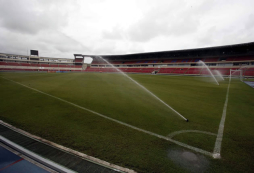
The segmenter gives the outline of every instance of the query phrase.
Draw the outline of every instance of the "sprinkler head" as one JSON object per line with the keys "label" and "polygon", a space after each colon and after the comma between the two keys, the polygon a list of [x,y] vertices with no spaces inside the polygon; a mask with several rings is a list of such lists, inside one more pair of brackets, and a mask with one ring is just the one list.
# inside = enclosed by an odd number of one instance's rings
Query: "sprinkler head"
{"label": "sprinkler head", "polygon": [[189,122],[188,118],[187,120],[186,118],[186,122]]}

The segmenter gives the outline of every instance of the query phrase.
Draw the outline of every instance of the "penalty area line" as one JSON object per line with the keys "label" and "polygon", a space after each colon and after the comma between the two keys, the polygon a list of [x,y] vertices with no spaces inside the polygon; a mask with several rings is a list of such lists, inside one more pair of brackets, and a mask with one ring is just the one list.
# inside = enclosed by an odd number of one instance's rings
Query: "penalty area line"
{"label": "penalty area line", "polygon": [[129,124],[123,122],[109,117],[107,116],[94,111],[83,107],[73,103],[60,98],[46,93],[28,86],[25,85],[18,82],[14,81],[13,80],[2,77],[2,78],[10,81],[17,84],[22,86],[40,93],[56,99],[74,106],[79,108],[97,115],[106,119],[117,123],[130,128],[144,133],[158,138],[166,140],[183,147],[194,151],[202,154],[207,155],[212,157],[213,155],[213,153],[209,152],[199,148],[194,147],[178,141],[172,139],[155,133],[139,128]]}

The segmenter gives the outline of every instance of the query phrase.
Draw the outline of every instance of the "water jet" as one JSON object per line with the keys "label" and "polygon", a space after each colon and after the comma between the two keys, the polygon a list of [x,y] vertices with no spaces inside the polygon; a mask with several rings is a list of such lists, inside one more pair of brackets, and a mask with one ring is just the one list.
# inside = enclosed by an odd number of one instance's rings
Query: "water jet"
{"label": "water jet", "polygon": [[216,75],[220,80],[224,80],[224,79],[221,73],[219,72],[221,71],[215,70],[214,69],[215,74],[218,74]]}
{"label": "water jet", "polygon": [[203,61],[199,60],[198,63],[203,65],[207,70],[210,74],[216,83],[218,86],[219,84],[215,77],[209,68]]}
{"label": "water jet", "polygon": [[97,56],[100,58],[116,70],[120,73],[126,77],[134,83],[140,87],[145,91],[148,93],[163,104],[174,112],[179,116],[185,120],[185,121],[189,119],[186,118],[170,106],[162,100],[159,98],[154,94],[142,85],[133,79],[125,73],[113,65],[102,57],[101,56]]}

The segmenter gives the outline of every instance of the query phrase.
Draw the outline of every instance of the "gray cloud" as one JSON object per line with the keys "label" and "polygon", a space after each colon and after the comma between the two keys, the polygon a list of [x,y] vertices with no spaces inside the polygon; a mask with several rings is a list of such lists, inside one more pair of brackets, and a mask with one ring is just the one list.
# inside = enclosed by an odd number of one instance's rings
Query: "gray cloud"
{"label": "gray cloud", "polygon": [[31,37],[27,37],[26,35],[19,33],[15,33],[7,31],[1,31],[0,29],[0,40],[2,40],[0,43],[0,52],[19,54],[23,54],[26,55],[28,50],[32,49],[36,49],[40,50],[40,55],[43,56],[48,56],[69,58],[73,58],[73,54],[76,53],[81,53],[85,51],[89,52],[91,50],[79,42],[73,39],[58,31],[52,30],[50,30],[42,31],[35,36]]}
{"label": "gray cloud", "polygon": [[27,54],[27,50],[32,49],[39,49],[42,56],[64,57],[68,58],[72,58],[74,52],[81,52],[84,50],[90,50],[84,46],[80,43],[69,37],[60,30],[68,25],[68,15],[71,11],[65,10],[71,2],[75,4],[75,1],[66,1],[63,4],[61,0],[34,0],[36,1],[22,0],[17,1],[15,0],[0,0],[0,39],[2,40],[0,43],[0,52],[14,53],[21,54]]}
{"label": "gray cloud", "polygon": [[201,46],[206,47],[214,43],[215,42],[217,37],[216,36],[217,30],[216,26],[212,26],[203,34],[206,36],[201,35],[203,36],[199,36],[196,46],[201,47]]}
{"label": "gray cloud", "polygon": [[123,35],[123,29],[119,28],[120,27],[116,27],[114,28],[110,31],[103,31],[102,34],[102,38],[107,39],[114,40],[118,40],[123,39],[122,33]]}
{"label": "gray cloud", "polygon": [[252,30],[253,32],[254,26],[254,14],[253,13],[249,15],[248,18],[248,19],[245,25],[245,29],[250,30]]}
{"label": "gray cloud", "polygon": [[60,6],[59,1],[50,1],[48,0],[42,1],[16,0],[1,0],[0,5],[1,3],[0,10],[0,25],[5,28],[14,32],[20,32],[28,34],[35,34],[40,31],[46,29],[57,29],[66,25],[67,25],[67,13],[59,8]]}
{"label": "gray cloud", "polygon": [[[254,38],[254,32],[253,34],[254,24],[254,17],[253,13],[246,13],[244,18],[242,17],[238,19],[239,20],[235,22],[228,26],[224,26],[222,27],[218,22],[218,26],[215,25],[206,30],[206,32],[197,36],[197,39],[195,45],[199,47],[217,46],[222,45],[238,44],[239,43],[253,42]],[[233,15],[229,13],[229,19],[233,18],[238,15],[237,14],[237,13]]]}
{"label": "gray cloud", "polygon": [[[185,0],[180,0],[182,1],[168,2],[164,3],[163,5],[157,6],[151,9],[146,13],[142,19],[137,22],[129,29],[128,34],[130,39],[134,41],[145,42],[159,36],[181,36],[192,33],[197,31],[200,24],[198,18],[200,14],[199,9],[207,6],[208,5],[203,3],[197,7],[193,7],[189,5],[185,5]],[[179,6],[181,6],[183,10],[179,9]]]}
{"label": "gray cloud", "polygon": [[[119,54],[158,51],[222,45],[254,41],[254,14],[252,8],[254,1],[250,0],[231,0],[230,3],[224,1],[208,0],[204,1],[200,0],[191,1],[187,0],[172,1],[168,0],[147,0],[139,1],[131,0],[122,5],[111,0],[98,0],[94,1],[84,0],[7,0],[0,0],[0,52],[23,54],[27,54],[27,50],[32,49],[39,49],[42,56],[60,57],[73,58],[73,53],[94,54]],[[117,3],[119,6],[112,6]]]}

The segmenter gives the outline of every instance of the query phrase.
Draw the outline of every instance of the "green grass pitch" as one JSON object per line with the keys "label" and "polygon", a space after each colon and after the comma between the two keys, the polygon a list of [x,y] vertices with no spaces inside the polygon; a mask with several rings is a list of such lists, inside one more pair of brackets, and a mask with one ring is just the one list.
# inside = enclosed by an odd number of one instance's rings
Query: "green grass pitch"
{"label": "green grass pitch", "polygon": [[[200,77],[145,75],[131,74],[130,76],[191,121],[188,123],[137,85],[121,74],[87,73],[66,73],[62,74],[36,73],[0,73],[0,119],[17,127],[54,142],[109,162],[141,172],[186,172],[194,170],[212,172],[253,172],[254,149],[254,89],[238,80],[231,80],[228,105],[221,151],[221,159],[214,159],[173,143],[125,126],[74,106],[5,79],[9,79],[51,95],[57,97],[125,123],[166,137],[174,132],[184,130],[197,130],[217,134],[227,93],[228,79],[217,85],[206,82]],[[213,152],[216,136],[202,133],[181,133],[172,138],[177,141],[206,151]],[[192,152],[197,156],[196,160],[179,160],[179,155],[172,156],[172,150],[176,153]]]}

